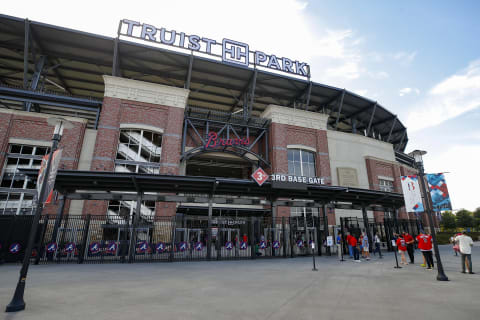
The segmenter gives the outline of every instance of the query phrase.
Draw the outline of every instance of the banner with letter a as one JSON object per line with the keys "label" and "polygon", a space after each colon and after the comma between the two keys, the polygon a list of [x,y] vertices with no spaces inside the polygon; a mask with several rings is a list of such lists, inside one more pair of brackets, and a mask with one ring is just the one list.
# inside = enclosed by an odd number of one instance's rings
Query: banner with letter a
{"label": "banner with letter a", "polygon": [[424,212],[424,209],[417,175],[411,175],[407,176],[401,176],[401,182],[405,203],[405,205],[407,212],[412,212],[416,213],[420,212]]}
{"label": "banner with letter a", "polygon": [[452,210],[452,207],[446,183],[444,173],[439,173],[437,174],[426,174],[427,180],[432,201],[433,209],[435,211],[439,211]]}

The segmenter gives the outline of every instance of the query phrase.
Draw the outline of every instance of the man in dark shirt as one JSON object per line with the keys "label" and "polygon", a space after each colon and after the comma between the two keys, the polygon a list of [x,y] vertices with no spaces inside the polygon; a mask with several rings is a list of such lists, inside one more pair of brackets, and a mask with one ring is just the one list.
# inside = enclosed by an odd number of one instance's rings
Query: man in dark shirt
{"label": "man in dark shirt", "polygon": [[414,238],[406,232],[403,232],[403,238],[405,241],[407,245],[407,251],[410,259],[410,263],[414,264]]}

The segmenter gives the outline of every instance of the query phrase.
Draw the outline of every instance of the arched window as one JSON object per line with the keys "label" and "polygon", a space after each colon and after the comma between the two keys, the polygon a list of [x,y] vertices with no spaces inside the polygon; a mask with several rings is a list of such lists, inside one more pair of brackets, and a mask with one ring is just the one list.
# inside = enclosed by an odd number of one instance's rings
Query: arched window
{"label": "arched window", "polygon": [[288,149],[288,173],[291,175],[310,177],[316,177],[315,162],[315,156],[314,152],[308,151],[301,149]]}
{"label": "arched window", "polygon": [[[115,163],[115,172],[124,172],[154,174],[160,174],[160,166],[162,139],[162,135],[158,133],[141,129],[122,129],[120,132],[116,158]],[[107,215],[111,223],[123,224],[127,221],[132,222],[132,218],[133,214],[136,210],[136,201],[113,201],[109,201]],[[155,201],[142,201],[141,210],[139,216],[141,220],[151,221],[155,215]]]}
{"label": "arched window", "polygon": [[152,174],[159,174],[160,160],[161,155],[162,135],[151,131],[136,129],[122,129],[120,132],[116,159],[115,162],[115,172],[122,172],[145,173]]}

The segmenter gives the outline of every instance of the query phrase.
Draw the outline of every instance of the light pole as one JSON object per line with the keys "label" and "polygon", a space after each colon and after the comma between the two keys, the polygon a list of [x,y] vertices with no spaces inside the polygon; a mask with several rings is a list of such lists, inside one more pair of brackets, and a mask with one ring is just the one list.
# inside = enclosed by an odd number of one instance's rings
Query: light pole
{"label": "light pole", "polygon": [[38,194],[35,215],[32,224],[29,238],[25,252],[22,266],[19,278],[14,295],[11,301],[7,306],[5,312],[13,312],[20,311],[25,309],[24,294],[26,280],[32,251],[39,222],[42,212],[44,204],[43,202],[46,195],[46,186],[48,181],[53,155],[57,148],[62,135],[64,128],[72,128],[73,124],[65,119],[59,118],[47,118],[47,124],[55,126],[54,133],[52,139],[52,148],[46,166],[44,178],[40,190]]}
{"label": "light pole", "polygon": [[440,281],[449,281],[448,277],[445,275],[442,264],[437,242],[436,237],[435,227],[432,215],[432,210],[428,196],[427,190],[424,178],[424,168],[423,163],[422,156],[426,154],[426,151],[419,150],[415,150],[409,154],[414,157],[416,167],[419,172],[419,178],[421,186],[421,189],[424,195],[425,202],[425,207],[428,218],[432,236],[435,256],[437,261],[437,271],[438,269],[437,280]]}

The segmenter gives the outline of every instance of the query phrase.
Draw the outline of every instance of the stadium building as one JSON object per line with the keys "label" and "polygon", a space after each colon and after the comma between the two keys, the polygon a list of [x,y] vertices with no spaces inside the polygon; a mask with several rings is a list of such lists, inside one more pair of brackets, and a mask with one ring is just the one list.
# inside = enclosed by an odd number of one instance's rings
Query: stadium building
{"label": "stadium building", "polygon": [[[94,259],[98,256],[140,259],[150,254],[152,259],[172,259],[185,257],[188,250],[198,258],[285,256],[308,253],[305,243],[318,243],[318,254],[328,251],[326,239],[341,230],[366,229],[371,236],[378,231],[387,244],[392,232],[405,229],[415,233],[422,221],[404,211],[400,176],[414,174],[413,158],[404,153],[408,140],[407,130],[402,121],[379,103],[346,90],[311,81],[309,64],[293,59],[253,50],[245,43],[227,39],[220,41],[123,19],[118,26],[118,37],[113,38],[9,16],[0,15],[0,213],[2,230],[11,230],[13,218],[27,219],[35,211],[36,177],[43,157],[51,149],[53,129],[47,119],[62,116],[74,125],[64,131],[59,145],[62,155],[55,187],[55,200],[44,207],[37,255],[47,257],[49,252],[42,252],[44,243],[57,243],[55,259]],[[4,231],[2,245],[4,252],[15,240],[14,231]],[[71,242],[76,246],[73,252],[65,249]]]}

